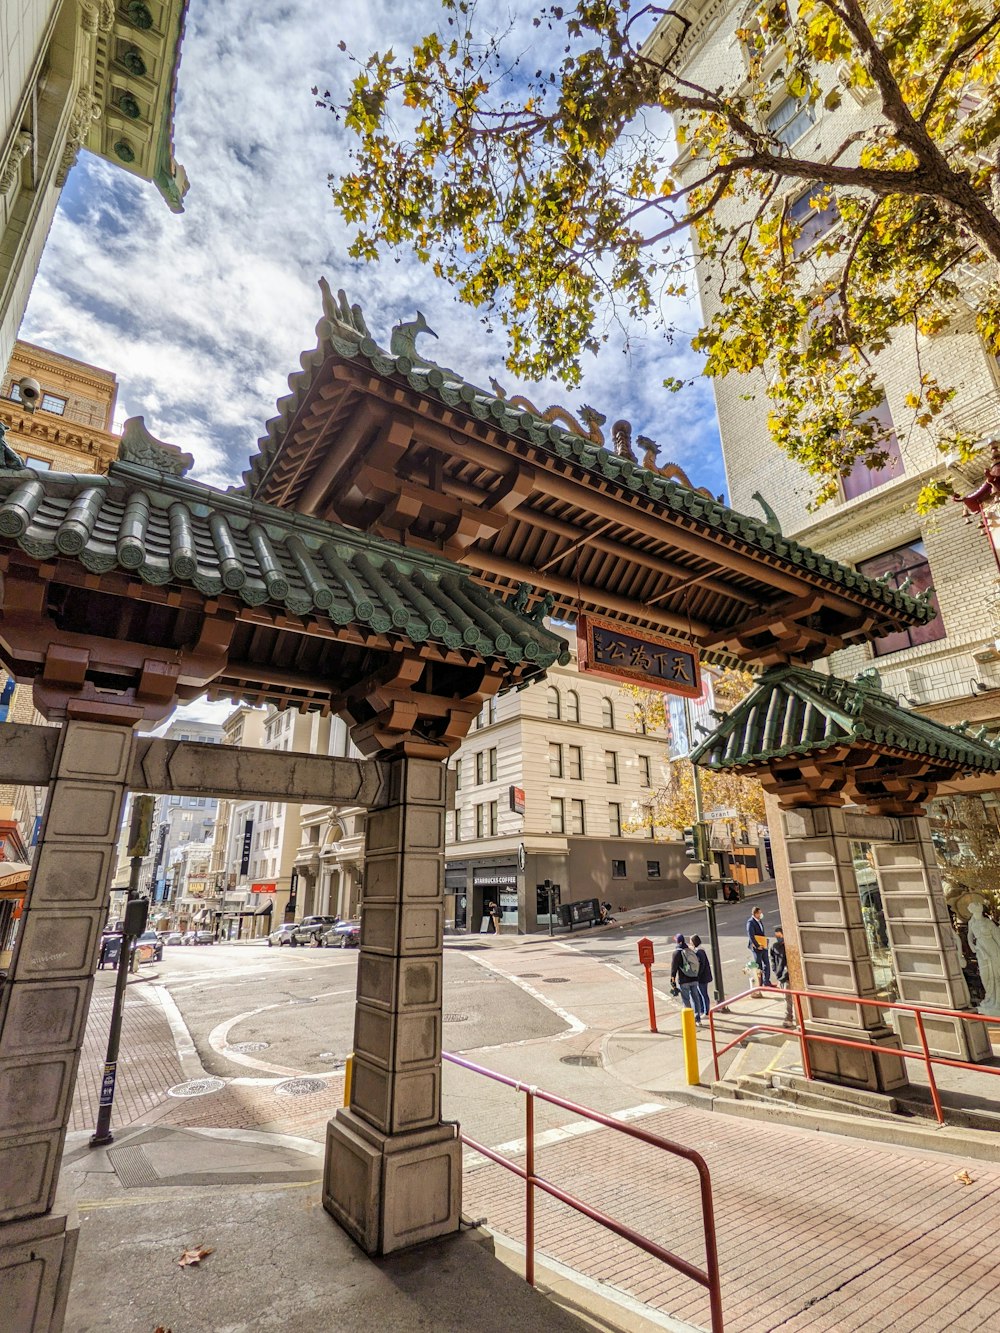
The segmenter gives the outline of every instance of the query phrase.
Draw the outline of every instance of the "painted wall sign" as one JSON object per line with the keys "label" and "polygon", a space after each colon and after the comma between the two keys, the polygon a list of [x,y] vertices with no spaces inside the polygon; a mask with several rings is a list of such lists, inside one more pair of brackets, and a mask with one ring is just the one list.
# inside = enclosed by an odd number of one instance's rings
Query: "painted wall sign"
{"label": "painted wall sign", "polygon": [[690,647],[645,631],[634,631],[614,623],[581,614],[577,622],[578,667],[581,671],[693,698],[701,695],[699,658]]}

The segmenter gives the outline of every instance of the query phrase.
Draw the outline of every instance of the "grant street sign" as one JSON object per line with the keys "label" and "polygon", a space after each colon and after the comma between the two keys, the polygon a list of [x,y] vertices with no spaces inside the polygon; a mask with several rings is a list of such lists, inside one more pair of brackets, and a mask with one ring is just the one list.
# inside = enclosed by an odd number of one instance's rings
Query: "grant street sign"
{"label": "grant street sign", "polygon": [[636,630],[586,615],[579,615],[577,622],[578,665],[581,672],[596,674],[673,694],[696,698],[702,694],[698,655],[689,647],[644,630]]}

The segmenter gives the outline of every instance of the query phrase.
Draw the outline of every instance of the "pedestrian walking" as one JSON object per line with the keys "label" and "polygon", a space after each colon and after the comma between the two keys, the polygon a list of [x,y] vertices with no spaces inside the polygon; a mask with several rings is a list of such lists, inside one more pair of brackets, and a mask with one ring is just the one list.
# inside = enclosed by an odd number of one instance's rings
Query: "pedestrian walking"
{"label": "pedestrian walking", "polygon": [[699,960],[694,949],[689,946],[683,934],[676,934],[675,939],[675,950],[672,958],[670,979],[672,985],[678,988],[684,1006],[694,1011],[696,1024],[700,1025],[702,1014],[702,1004],[701,993],[698,986]]}
{"label": "pedestrian walking", "polygon": [[709,985],[714,979],[707,952],[702,946],[700,935],[694,934],[691,938],[691,945],[699,961],[699,970],[697,981],[702,1004],[702,1015],[707,1016],[711,1003],[709,995]]}
{"label": "pedestrian walking", "polygon": [[495,901],[490,901],[487,909],[490,920],[490,929],[489,933],[499,934],[499,922],[500,914],[498,906]]}
{"label": "pedestrian walking", "polygon": [[[779,986],[787,989],[790,984],[790,977],[787,963],[786,948],[782,929],[779,925],[775,930],[775,937],[770,949],[770,960],[775,983]],[[785,1003],[784,1023],[790,1027],[793,1023],[793,997],[789,994],[784,995]]]}
{"label": "pedestrian walking", "polygon": [[771,982],[770,962],[768,952],[768,941],[763,920],[763,910],[759,907],[754,907],[746,924],[748,948],[751,950],[752,966],[760,971],[762,986],[770,986]]}

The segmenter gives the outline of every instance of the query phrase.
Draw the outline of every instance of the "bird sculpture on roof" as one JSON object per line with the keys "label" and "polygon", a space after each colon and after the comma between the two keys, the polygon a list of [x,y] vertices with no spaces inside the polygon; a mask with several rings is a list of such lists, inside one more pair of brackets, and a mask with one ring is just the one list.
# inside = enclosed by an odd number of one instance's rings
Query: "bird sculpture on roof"
{"label": "bird sculpture on roof", "polygon": [[416,349],[416,340],[418,336],[425,333],[437,339],[438,335],[428,324],[422,312],[418,310],[415,319],[398,324],[392,328],[390,336],[390,350],[393,356],[405,356],[418,365],[429,367],[434,364],[420,356]]}
{"label": "bird sculpture on roof", "polygon": [[765,516],[764,525],[765,529],[779,536],[783,535],[780,521],[773,509],[759,491],[754,491],[750,497],[759,505]]}

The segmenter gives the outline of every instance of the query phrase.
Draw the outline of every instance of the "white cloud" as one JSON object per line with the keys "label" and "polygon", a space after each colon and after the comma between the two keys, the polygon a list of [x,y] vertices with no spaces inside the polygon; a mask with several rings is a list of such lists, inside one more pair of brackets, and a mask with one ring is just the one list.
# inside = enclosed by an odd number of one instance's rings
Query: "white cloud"
{"label": "white cloud", "polygon": [[[421,308],[440,336],[433,355],[479,384],[495,374],[506,385],[504,341],[411,257],[362,267],[346,258],[348,233],[333,211],[326,175],[345,159],[343,133],[331,115],[317,108],[310,89],[342,87],[346,72],[338,41],[360,53],[413,39],[435,23],[441,10],[429,0],[406,7],[384,2],[335,9],[322,0],[288,0],[263,16],[252,0],[194,0],[190,10],[179,80],[175,145],[192,181],[183,216],[171,215],[153,188],[86,154],[73,171],[53,228],[22,330],[25,338],[112,369],[120,380],[120,416],[143,414],[151,432],[194,453],[198,478],[221,485],[238,478],[303,349],[310,346],[321,307],[315,281],[322,273],[361,303],[377,339],[385,344],[391,324]],[[639,333],[626,357],[609,345],[571,396],[560,385],[530,385],[527,395],[542,408],[552,402],[591,403],[609,418],[630,417],[635,431],[660,440],[661,453],[687,468],[694,483],[722,490],[722,472],[710,388],[703,382],[677,396],[660,388],[664,375],[690,375],[699,364],[688,348]],[[531,60],[542,59],[535,39]]]}

